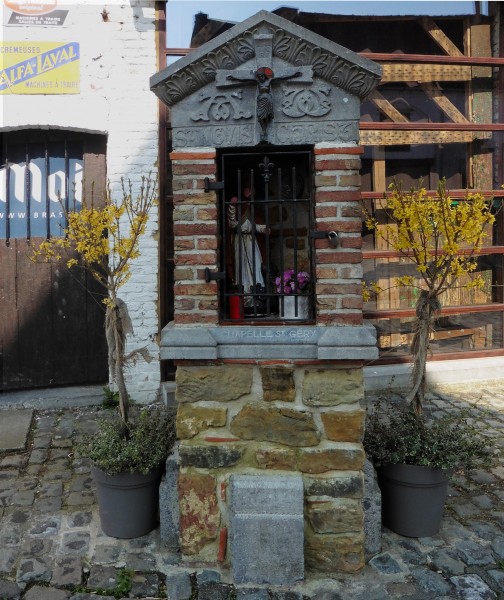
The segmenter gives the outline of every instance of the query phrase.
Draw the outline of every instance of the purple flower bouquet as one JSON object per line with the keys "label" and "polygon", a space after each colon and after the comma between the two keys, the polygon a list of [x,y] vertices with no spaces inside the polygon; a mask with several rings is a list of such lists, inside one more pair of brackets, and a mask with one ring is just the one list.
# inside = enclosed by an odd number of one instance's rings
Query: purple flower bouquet
{"label": "purple flower bouquet", "polygon": [[297,293],[306,294],[310,292],[310,281],[311,281],[309,273],[302,271],[296,272],[292,269],[285,270],[282,277],[277,277],[275,280],[276,289],[279,294],[293,294]]}

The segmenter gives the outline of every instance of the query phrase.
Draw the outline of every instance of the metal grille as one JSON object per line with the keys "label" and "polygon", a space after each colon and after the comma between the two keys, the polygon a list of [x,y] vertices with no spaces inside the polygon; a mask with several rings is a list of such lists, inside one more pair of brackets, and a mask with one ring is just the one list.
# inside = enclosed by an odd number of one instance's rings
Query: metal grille
{"label": "metal grille", "polygon": [[70,210],[78,210],[82,200],[81,196],[83,173],[83,146],[81,142],[63,140],[56,142],[36,142],[4,144],[2,150],[2,165],[0,169],[0,238],[4,238],[8,245],[10,238],[23,238],[59,236],[66,224],[64,215]]}
{"label": "metal grille", "polygon": [[310,168],[311,152],[305,151],[288,153],[236,154],[223,154],[221,167],[223,175],[221,205],[222,249],[221,298],[221,318],[225,320],[269,320],[312,319],[314,282],[310,241],[311,219],[311,191]]}

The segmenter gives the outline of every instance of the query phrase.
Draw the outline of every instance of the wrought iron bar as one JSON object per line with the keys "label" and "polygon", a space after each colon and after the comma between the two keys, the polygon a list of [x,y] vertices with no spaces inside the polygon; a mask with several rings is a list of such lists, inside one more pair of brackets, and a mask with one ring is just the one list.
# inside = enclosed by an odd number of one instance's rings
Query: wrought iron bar
{"label": "wrought iron bar", "polygon": [[[294,167],[291,168],[291,183],[293,207],[293,246],[294,248],[293,265],[295,282],[297,281],[298,273],[298,243],[297,214],[297,210],[294,203],[296,202],[296,172]],[[299,313],[299,306],[297,285],[294,291],[294,303],[295,317],[298,317]]]}
{"label": "wrought iron bar", "polygon": [[[64,226],[66,229],[68,225],[67,216],[69,212],[70,194],[70,185],[69,158],[67,141],[65,139],[64,144],[64,156],[65,164],[64,168],[65,172],[64,177],[65,195],[64,206],[65,210],[64,219]],[[76,202],[75,195],[75,189],[74,192],[74,211]]]}
{"label": "wrought iron bar", "polygon": [[25,150],[25,189],[26,211],[26,221],[27,241],[31,240],[31,220],[30,216],[31,214],[31,179],[30,160],[29,147],[26,143]]}
{"label": "wrought iron bar", "polygon": [[5,216],[6,230],[6,245],[9,246],[10,244],[10,221],[9,217],[10,209],[10,178],[11,170],[9,162],[8,153],[8,149],[6,146],[6,151],[7,155],[6,160],[6,178],[5,176],[6,184],[6,196],[5,194],[6,202],[6,212]]}
{"label": "wrought iron bar", "polygon": [[[255,161],[262,155],[231,153],[223,155],[221,176],[223,180],[221,200],[222,260],[224,279],[219,285],[221,293],[221,318],[269,321],[284,319],[284,296],[291,295],[296,305],[296,312],[289,317],[295,319],[300,317],[301,305],[297,289],[288,289],[282,274],[291,269],[296,272],[301,268],[313,275],[311,241],[308,235],[311,219],[308,152],[292,153],[295,158],[293,165],[288,153],[272,152],[273,156],[268,154],[249,171],[242,168],[242,161]],[[250,196],[243,189],[250,185]],[[279,275],[279,283],[274,282]]]}
{"label": "wrought iron bar", "polygon": [[48,147],[47,143],[45,143],[44,153],[45,155],[45,194],[46,216],[46,236],[48,240],[50,237],[50,209],[49,186],[49,175],[50,163]]}

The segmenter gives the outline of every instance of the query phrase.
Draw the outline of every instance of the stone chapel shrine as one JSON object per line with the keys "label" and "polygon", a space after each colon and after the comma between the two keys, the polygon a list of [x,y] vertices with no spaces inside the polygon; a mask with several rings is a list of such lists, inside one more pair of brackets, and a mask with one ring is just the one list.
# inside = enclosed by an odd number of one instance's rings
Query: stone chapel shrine
{"label": "stone chapel shrine", "polygon": [[363,363],[377,357],[375,328],[362,322],[362,277],[359,132],[360,102],[379,84],[381,67],[349,50],[267,11],[261,11],[151,77],[151,90],[170,108],[173,137],[172,165],[173,171],[175,262],[175,319],[162,331],[161,358],[176,362],[177,435],[180,441],[176,480],[178,543],[185,560],[220,563],[230,567],[236,582],[287,584],[304,577],[305,566],[321,571],[356,571],[364,565],[363,485],[365,456],[362,444],[364,421]]}

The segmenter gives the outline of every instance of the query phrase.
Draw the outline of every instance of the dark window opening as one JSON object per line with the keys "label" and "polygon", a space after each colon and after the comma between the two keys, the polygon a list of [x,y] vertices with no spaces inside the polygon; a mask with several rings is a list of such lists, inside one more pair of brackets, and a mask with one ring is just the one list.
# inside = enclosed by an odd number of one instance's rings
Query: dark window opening
{"label": "dark window opening", "polygon": [[312,212],[311,151],[276,152],[263,150],[259,153],[222,153],[220,162],[223,185],[220,207],[222,279],[220,293],[220,317],[224,320],[313,320],[314,274],[310,232],[312,228]]}
{"label": "dark window opening", "polygon": [[1,151],[0,182],[0,238],[7,240],[14,238],[23,238],[61,236],[66,223],[65,215],[68,211],[79,210],[82,203],[82,189],[84,165],[83,150],[83,142],[70,138],[45,140],[9,141],[8,136],[4,136]]}

